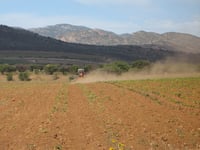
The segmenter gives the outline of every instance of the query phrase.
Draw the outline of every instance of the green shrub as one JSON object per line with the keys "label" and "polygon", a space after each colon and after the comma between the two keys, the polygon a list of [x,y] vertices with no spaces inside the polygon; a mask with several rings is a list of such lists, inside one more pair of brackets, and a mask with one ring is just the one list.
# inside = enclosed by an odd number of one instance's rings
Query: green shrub
{"label": "green shrub", "polygon": [[20,72],[18,76],[19,80],[22,81],[30,81],[29,74],[28,72]]}
{"label": "green shrub", "polygon": [[13,74],[11,73],[7,73],[6,75],[7,81],[13,81]]}
{"label": "green shrub", "polygon": [[92,66],[90,65],[86,65],[83,67],[85,72],[88,72],[92,70]]}
{"label": "green shrub", "polygon": [[60,66],[58,70],[59,73],[60,71],[63,75],[67,75],[68,70],[69,71],[68,67],[64,66]]}
{"label": "green shrub", "polygon": [[48,74],[52,75],[54,72],[58,71],[59,66],[54,64],[47,64],[44,68],[45,73]]}
{"label": "green shrub", "polygon": [[118,62],[114,62],[109,64],[104,65],[103,70],[107,71],[108,72],[120,74],[128,71],[130,68],[129,64],[125,62],[120,61],[116,61]]}
{"label": "green shrub", "polygon": [[77,71],[79,67],[77,65],[73,65],[69,67],[69,72],[73,74],[77,74]]}
{"label": "green shrub", "polygon": [[149,67],[150,66],[150,62],[145,60],[136,60],[138,61],[134,61],[131,65],[132,68],[141,69],[146,68],[144,67]]}
{"label": "green shrub", "polygon": [[40,72],[40,70],[38,69],[34,69],[33,71],[37,76]]}
{"label": "green shrub", "polygon": [[29,66],[29,70],[33,72],[33,71],[38,70],[43,70],[43,66],[41,65],[34,64]]}
{"label": "green shrub", "polygon": [[77,77],[73,76],[70,76],[69,79],[69,81],[71,81],[75,79]]}
{"label": "green shrub", "polygon": [[4,74],[6,71],[7,73],[16,71],[16,66],[5,64],[1,64],[0,66],[0,70],[1,74]]}

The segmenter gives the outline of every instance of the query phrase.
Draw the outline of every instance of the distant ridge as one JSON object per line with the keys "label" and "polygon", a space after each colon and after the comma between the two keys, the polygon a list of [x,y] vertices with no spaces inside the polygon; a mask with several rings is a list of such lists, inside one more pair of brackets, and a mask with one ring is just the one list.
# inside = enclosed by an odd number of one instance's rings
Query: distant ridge
{"label": "distant ridge", "polygon": [[102,45],[145,45],[147,44],[160,46],[158,47],[162,48],[166,48],[171,50],[174,51],[186,52],[191,53],[200,53],[200,39],[199,37],[188,34],[172,32],[164,33],[165,34],[160,34],[152,32],[139,31],[132,34],[125,34],[119,35],[112,32],[106,31],[99,29],[92,29],[87,27],[81,26],[76,26],[68,24],[56,24],[58,25],[54,25],[41,28],[34,28],[29,30],[32,31],[41,35],[54,38],[57,39],[67,42],[79,43],[83,44]]}
{"label": "distant ridge", "polygon": [[191,61],[200,60],[200,55],[196,55],[177,52],[170,51],[165,48],[161,48],[154,45],[134,46],[135,45],[102,46],[88,45],[80,44],[68,43],[48,37],[44,37],[37,34],[23,29],[8,27],[9,26],[0,25],[0,62],[7,62],[7,60],[12,60],[16,59],[21,61],[22,60],[27,60],[33,62],[38,62],[40,59],[40,62],[47,63],[53,59],[57,63],[66,63],[73,64],[77,62],[82,63],[101,63],[121,60],[129,62],[134,61],[140,59],[144,60],[155,61],[163,59],[167,57],[183,56],[185,57],[192,58]]}

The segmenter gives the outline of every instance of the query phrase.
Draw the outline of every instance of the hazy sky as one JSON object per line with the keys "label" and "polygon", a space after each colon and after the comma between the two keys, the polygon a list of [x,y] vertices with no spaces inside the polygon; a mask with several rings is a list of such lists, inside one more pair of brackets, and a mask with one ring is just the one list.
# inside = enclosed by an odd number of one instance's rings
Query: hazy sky
{"label": "hazy sky", "polygon": [[39,27],[63,23],[70,24],[87,26],[93,28],[99,28],[121,34],[122,33],[130,33],[135,32],[141,30],[149,31],[161,33],[166,32],[179,32],[190,33],[195,35],[200,36],[200,0],[0,0],[0,24],[3,24],[11,26],[16,26],[26,28]]}

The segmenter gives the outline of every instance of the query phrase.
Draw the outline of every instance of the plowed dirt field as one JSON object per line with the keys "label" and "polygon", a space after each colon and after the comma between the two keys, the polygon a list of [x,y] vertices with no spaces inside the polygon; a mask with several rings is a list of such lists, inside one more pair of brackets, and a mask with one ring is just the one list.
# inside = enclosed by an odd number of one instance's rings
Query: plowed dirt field
{"label": "plowed dirt field", "polygon": [[0,150],[129,150],[152,149],[200,149],[200,78],[196,77],[197,78],[169,79],[130,81],[104,82],[81,84],[68,84],[70,83],[48,81],[42,82],[0,82]]}

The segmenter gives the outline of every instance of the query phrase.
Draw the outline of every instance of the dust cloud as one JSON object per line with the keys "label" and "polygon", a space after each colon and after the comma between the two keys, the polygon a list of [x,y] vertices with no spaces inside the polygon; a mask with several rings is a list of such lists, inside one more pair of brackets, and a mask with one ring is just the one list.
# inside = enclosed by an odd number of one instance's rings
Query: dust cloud
{"label": "dust cloud", "polygon": [[129,72],[124,73],[120,75],[115,74],[106,72],[100,69],[98,69],[87,74],[86,74],[84,78],[80,78],[75,81],[75,83],[86,83],[104,81],[109,81],[128,80],[136,80],[149,79],[164,78],[183,77],[193,77],[200,76],[200,67],[199,65],[186,62],[183,61],[183,60],[168,58],[168,59],[154,63],[149,67],[144,69],[138,70],[134,69],[130,69]]}

